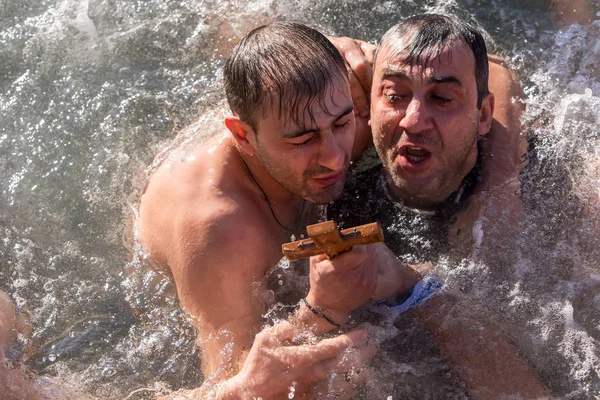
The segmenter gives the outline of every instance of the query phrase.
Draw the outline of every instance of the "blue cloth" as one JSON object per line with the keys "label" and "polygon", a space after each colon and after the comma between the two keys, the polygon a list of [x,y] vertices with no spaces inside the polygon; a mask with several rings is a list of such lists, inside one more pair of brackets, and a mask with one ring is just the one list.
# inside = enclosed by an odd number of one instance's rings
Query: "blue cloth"
{"label": "blue cloth", "polygon": [[408,298],[401,303],[390,307],[400,313],[403,313],[414,307],[424,303],[430,298],[441,291],[444,283],[432,276],[427,276],[418,282],[413,288],[411,293]]}

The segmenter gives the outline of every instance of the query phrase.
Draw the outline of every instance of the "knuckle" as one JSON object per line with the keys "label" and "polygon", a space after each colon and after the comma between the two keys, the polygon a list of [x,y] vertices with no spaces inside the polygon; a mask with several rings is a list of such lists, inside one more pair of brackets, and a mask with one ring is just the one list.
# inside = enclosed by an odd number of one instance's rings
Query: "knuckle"
{"label": "knuckle", "polygon": [[359,57],[361,58],[356,58],[352,60],[352,62],[351,67],[354,73],[358,76],[365,76],[370,73],[370,67],[364,58],[365,57]]}
{"label": "knuckle", "polygon": [[286,354],[281,356],[281,362],[291,369],[297,369],[299,365],[298,361],[296,357],[288,354]]}

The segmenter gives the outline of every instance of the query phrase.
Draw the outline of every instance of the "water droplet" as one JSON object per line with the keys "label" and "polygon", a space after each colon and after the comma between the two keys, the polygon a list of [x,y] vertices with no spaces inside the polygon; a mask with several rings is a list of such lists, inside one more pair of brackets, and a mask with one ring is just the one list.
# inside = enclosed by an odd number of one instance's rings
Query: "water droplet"
{"label": "water droplet", "polygon": [[283,280],[279,280],[278,283],[279,286],[282,286],[283,284]]}
{"label": "water droplet", "polygon": [[58,357],[54,354],[49,354],[48,357],[48,361],[53,362],[55,362],[57,358]]}
{"label": "water droplet", "polygon": [[116,371],[115,368],[111,367],[107,367],[102,371],[102,375],[106,377],[110,377],[114,375],[115,375]]}
{"label": "water droplet", "polygon": [[288,399],[293,399],[295,396],[296,395],[292,392],[291,391],[288,395]]}

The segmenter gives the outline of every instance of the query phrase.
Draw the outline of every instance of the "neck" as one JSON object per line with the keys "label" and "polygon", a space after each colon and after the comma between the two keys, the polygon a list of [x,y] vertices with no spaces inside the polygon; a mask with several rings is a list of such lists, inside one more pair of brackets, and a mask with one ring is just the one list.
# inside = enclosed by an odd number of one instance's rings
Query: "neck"
{"label": "neck", "polygon": [[264,198],[266,204],[270,210],[273,218],[278,225],[285,230],[292,232],[297,231],[304,211],[306,200],[297,196],[288,190],[275,179],[269,173],[255,156],[251,156],[239,151],[241,161],[248,174],[248,178]]}

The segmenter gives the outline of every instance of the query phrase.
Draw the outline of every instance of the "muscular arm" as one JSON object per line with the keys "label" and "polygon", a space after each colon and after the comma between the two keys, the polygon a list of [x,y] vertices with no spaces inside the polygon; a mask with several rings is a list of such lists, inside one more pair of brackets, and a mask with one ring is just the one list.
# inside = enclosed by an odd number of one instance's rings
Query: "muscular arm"
{"label": "muscular arm", "polygon": [[195,320],[195,324],[198,330],[198,340],[203,352],[202,367],[206,377],[215,375],[218,381],[235,373],[238,361],[243,349],[250,347],[255,334],[259,328],[266,294],[262,279],[268,266],[268,261],[259,241],[260,235],[253,231],[251,223],[244,223],[243,217],[230,213],[205,212],[186,215],[175,231],[176,240],[167,261],[172,272],[181,305]]}
{"label": "muscular arm", "polygon": [[489,81],[489,91],[494,94],[495,104],[491,129],[483,138],[481,149],[482,155],[481,180],[470,198],[464,211],[457,215],[456,221],[449,230],[448,239],[456,252],[469,252],[473,246],[479,247],[478,239],[474,237],[473,229],[478,218],[483,223],[490,221],[504,221],[491,227],[499,232],[492,233],[488,226],[482,226],[479,232],[486,232],[488,237],[507,234],[518,227],[522,218],[522,205],[518,195],[519,183],[519,174],[525,165],[523,160],[527,145],[525,138],[521,133],[520,118],[524,110],[522,90],[515,81],[511,72],[500,57],[489,55],[490,76]]}
{"label": "muscular arm", "polygon": [[[175,167],[157,172],[143,199],[140,214],[140,239],[152,258],[173,276],[182,307],[193,317],[203,357],[202,364],[205,380],[203,386],[184,395],[192,399],[216,398],[221,399],[251,398],[261,396],[266,400],[280,398],[288,393],[291,380],[304,384],[301,390],[309,394],[316,384],[324,380],[335,364],[335,358],[354,342],[351,335],[340,335],[325,343],[298,345],[292,339],[297,335],[304,335],[307,328],[317,332],[327,332],[335,327],[301,307],[300,314],[303,324],[297,328],[271,329],[255,334],[261,329],[261,316],[268,293],[263,283],[264,273],[281,258],[280,243],[270,225],[265,224],[265,216],[256,207],[252,193],[239,195],[240,191],[230,191],[227,196],[215,196],[213,192],[197,188],[201,177],[182,174]],[[320,348],[330,349],[320,355]],[[243,360],[244,350],[248,350],[248,356]]]}
{"label": "muscular arm", "polygon": [[578,24],[583,25],[591,23],[594,15],[589,0],[550,0],[549,10],[554,19],[557,26],[562,27],[568,26],[574,24]]}
{"label": "muscular arm", "polygon": [[433,334],[443,354],[454,367],[465,382],[473,399],[530,398],[550,398],[551,392],[539,379],[534,369],[525,362],[515,347],[502,332],[491,323],[487,322],[469,310],[468,306],[451,296],[445,295],[432,298],[428,302],[412,311],[422,322],[426,329]]}

